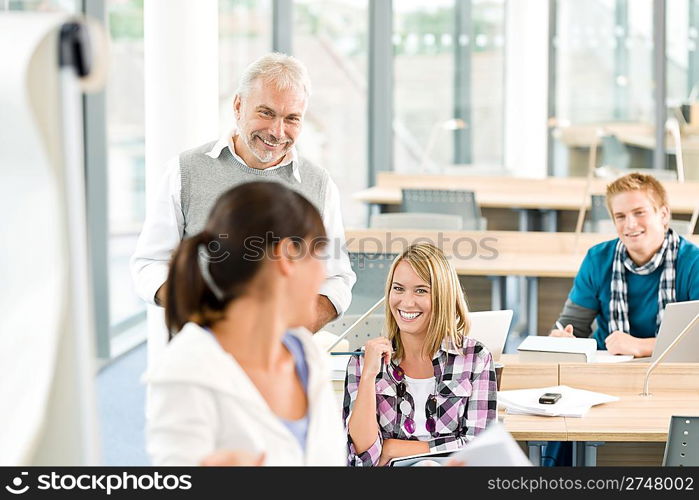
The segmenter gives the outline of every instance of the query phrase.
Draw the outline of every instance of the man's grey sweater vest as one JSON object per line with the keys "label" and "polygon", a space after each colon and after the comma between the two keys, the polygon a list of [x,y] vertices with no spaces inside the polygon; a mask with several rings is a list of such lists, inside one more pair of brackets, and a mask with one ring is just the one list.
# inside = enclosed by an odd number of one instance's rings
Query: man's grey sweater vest
{"label": "man's grey sweater vest", "polygon": [[322,217],[329,178],[329,174],[323,169],[301,158],[297,159],[301,183],[293,176],[292,164],[272,170],[261,170],[250,168],[234,158],[227,146],[223,148],[218,158],[212,158],[205,154],[212,149],[215,141],[179,154],[181,177],[181,204],[184,217],[184,238],[189,237],[201,231],[204,227],[210,211],[218,197],[230,188],[243,183],[257,181],[274,181],[282,183],[306,197],[318,209]]}

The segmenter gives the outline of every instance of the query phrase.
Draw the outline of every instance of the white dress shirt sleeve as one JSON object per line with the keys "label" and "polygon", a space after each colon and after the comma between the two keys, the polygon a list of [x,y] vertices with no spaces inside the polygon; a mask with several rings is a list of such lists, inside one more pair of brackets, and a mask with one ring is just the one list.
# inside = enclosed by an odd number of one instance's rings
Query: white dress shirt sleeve
{"label": "white dress shirt sleeve", "polygon": [[175,157],[168,162],[165,174],[156,190],[155,196],[147,205],[146,218],[133,255],[130,262],[131,274],[137,294],[147,303],[154,304],[155,293],[167,279],[169,262],[172,253],[177,247],[182,239],[184,228],[184,216],[182,211],[180,195],[181,183],[179,157]]}
{"label": "white dress shirt sleeve", "polygon": [[323,218],[329,242],[327,250],[326,271],[327,278],[321,287],[320,294],[326,296],[332,303],[339,315],[343,314],[348,308],[352,299],[351,290],[357,278],[352,270],[345,246],[345,235],[341,213],[339,192],[335,183],[329,178],[325,200]]}

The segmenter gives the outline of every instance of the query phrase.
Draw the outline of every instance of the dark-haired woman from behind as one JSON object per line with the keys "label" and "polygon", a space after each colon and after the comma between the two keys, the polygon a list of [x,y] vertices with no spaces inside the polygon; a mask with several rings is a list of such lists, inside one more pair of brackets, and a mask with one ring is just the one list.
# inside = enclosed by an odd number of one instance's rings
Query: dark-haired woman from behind
{"label": "dark-haired woman from behind", "polygon": [[213,208],[204,231],[182,242],[172,258],[166,289],[166,322],[173,337],[160,361],[146,377],[151,390],[147,430],[147,448],[154,465],[191,465],[210,462],[212,457],[223,457],[222,463],[235,463],[239,457],[260,457],[238,461],[243,464],[286,465],[345,465],[343,429],[323,356],[306,329],[293,327],[307,323],[314,313],[315,298],[324,279],[323,249],[327,240],[320,214],[304,197],[276,182],[257,182],[239,185],[223,194]]}

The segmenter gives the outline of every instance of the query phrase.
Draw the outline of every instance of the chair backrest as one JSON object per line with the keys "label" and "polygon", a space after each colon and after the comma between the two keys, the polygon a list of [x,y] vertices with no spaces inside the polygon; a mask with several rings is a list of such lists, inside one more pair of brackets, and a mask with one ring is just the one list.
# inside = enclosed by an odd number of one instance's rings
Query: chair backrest
{"label": "chair backrest", "polygon": [[[365,345],[366,341],[381,335],[385,317],[379,308],[379,313],[370,315],[354,328],[345,338],[349,342],[349,351],[355,351]],[[322,329],[339,336],[357,321],[362,314],[345,314],[340,318],[328,324]]]}
{"label": "chair backrest", "polygon": [[481,230],[481,213],[473,191],[460,190],[422,189],[402,188],[402,211],[408,212],[447,214],[458,215],[462,217],[464,230]]}
{"label": "chair backrest", "polygon": [[671,419],[663,460],[663,466],[699,466],[699,416],[672,416]]}
{"label": "chair backrest", "polygon": [[606,195],[602,194],[592,194],[590,208],[588,212],[588,219],[585,223],[584,232],[605,233],[615,234],[616,230],[606,206]]}
{"label": "chair backrest", "polygon": [[352,300],[346,314],[357,314],[361,315],[371,308],[384,294],[385,284],[389,269],[397,254],[349,252],[349,257],[352,269],[355,272],[357,280],[352,290]]}
{"label": "chair backrest", "polygon": [[420,229],[443,230],[452,230],[457,231],[463,229],[463,218],[459,215],[431,213],[392,213],[372,214],[369,227],[379,229]]}
{"label": "chair backrest", "polygon": [[686,236],[689,231],[690,227],[690,221],[671,219],[668,225],[677,232],[680,236]]}
{"label": "chair backrest", "polygon": [[615,135],[612,134],[606,135],[601,138],[601,143],[602,161],[603,165],[620,169],[628,169],[630,164],[631,158],[628,149],[625,144],[620,141]]}

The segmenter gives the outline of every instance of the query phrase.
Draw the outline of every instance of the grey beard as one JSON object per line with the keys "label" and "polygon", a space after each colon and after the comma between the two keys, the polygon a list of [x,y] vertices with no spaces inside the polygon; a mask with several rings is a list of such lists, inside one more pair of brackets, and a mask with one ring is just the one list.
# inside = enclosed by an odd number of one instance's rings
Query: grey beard
{"label": "grey beard", "polygon": [[[274,152],[267,152],[261,153],[255,149],[248,135],[243,135],[244,142],[248,148],[259,162],[263,163],[267,163],[271,162],[274,158]],[[280,157],[282,157],[289,149],[285,149]]]}

